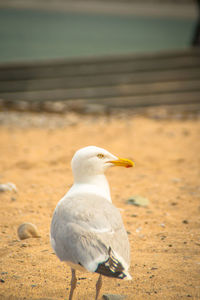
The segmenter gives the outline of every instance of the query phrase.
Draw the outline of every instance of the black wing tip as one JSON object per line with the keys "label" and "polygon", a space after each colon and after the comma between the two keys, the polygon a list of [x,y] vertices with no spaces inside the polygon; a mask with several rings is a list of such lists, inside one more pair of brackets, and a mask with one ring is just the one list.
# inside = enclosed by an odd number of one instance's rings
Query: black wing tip
{"label": "black wing tip", "polygon": [[112,251],[110,247],[108,253],[109,254],[109,258],[105,261],[99,264],[95,272],[101,274],[105,276],[110,277],[121,279],[123,279],[128,276],[123,272],[124,270],[124,268],[120,261],[114,257],[113,253],[111,254]]}
{"label": "black wing tip", "polygon": [[122,272],[115,272],[111,271],[109,267],[105,266],[105,263],[102,263],[98,265],[98,267],[95,272],[103,275],[107,277],[117,278],[119,279],[123,279],[128,276]]}

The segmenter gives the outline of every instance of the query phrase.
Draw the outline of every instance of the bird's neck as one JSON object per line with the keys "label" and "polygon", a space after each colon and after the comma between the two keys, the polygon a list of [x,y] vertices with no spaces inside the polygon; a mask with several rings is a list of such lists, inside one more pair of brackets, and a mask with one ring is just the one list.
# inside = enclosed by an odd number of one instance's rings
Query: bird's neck
{"label": "bird's neck", "polygon": [[73,185],[68,192],[67,195],[70,196],[77,194],[81,194],[83,193],[88,194],[92,194],[104,197],[105,198],[109,201],[112,202],[111,199],[110,190],[108,182],[104,174],[99,174],[97,175],[88,177],[88,176],[84,178],[81,180],[75,180]]}

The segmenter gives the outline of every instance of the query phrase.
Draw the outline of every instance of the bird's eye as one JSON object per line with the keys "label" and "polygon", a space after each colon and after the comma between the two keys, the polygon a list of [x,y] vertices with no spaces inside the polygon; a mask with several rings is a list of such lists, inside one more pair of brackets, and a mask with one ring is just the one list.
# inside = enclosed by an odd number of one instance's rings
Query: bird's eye
{"label": "bird's eye", "polygon": [[103,159],[104,157],[104,155],[100,153],[98,155],[97,153],[97,157],[100,159]]}

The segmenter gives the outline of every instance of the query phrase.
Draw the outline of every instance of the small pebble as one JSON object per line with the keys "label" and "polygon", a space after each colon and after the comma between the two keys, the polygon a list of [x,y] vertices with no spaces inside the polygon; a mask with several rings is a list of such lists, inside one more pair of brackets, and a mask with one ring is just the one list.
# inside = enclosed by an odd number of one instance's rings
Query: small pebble
{"label": "small pebble", "polygon": [[20,276],[16,275],[11,276],[15,279],[20,279]]}
{"label": "small pebble", "polygon": [[190,131],[187,129],[183,129],[182,132],[183,135],[186,136],[190,135]]}
{"label": "small pebble", "polygon": [[182,223],[184,224],[188,224],[189,223],[188,220],[183,220]]}
{"label": "small pebble", "polygon": [[36,226],[34,224],[30,223],[24,223],[19,226],[17,231],[19,239],[22,240],[30,238],[39,238],[40,236],[38,232],[38,230]]}
{"label": "small pebble", "polygon": [[139,234],[139,238],[143,238],[141,239],[145,238],[145,235],[144,234]]}
{"label": "small pebble", "polygon": [[136,233],[139,233],[142,229],[142,227],[138,227],[136,230]]}
{"label": "small pebble", "polygon": [[126,298],[126,296],[122,295],[107,294],[104,294],[103,297],[104,300],[122,300]]}
{"label": "small pebble", "polygon": [[15,184],[11,183],[6,183],[4,184],[0,184],[0,192],[13,191],[17,192],[17,188],[16,188]]}
{"label": "small pebble", "polygon": [[146,198],[139,195],[135,195],[133,196],[126,201],[127,204],[133,205],[137,206],[146,207],[149,205],[149,200]]}
{"label": "small pebble", "polygon": [[177,183],[181,182],[181,179],[179,178],[172,178],[172,182]]}

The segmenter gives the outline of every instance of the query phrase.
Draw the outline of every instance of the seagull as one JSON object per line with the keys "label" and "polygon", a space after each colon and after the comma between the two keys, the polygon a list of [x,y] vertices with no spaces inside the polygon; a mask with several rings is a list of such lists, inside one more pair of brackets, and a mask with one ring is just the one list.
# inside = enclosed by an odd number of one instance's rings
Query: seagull
{"label": "seagull", "polygon": [[130,249],[128,237],[119,211],[112,203],[109,185],[104,173],[110,166],[121,166],[129,168],[134,166],[134,162],[128,159],[119,158],[110,153],[106,150],[95,146],[88,146],[77,151],[72,158],[71,164],[74,181],[73,185],[65,195],[58,203],[55,209],[52,219],[50,233],[51,244],[54,251],[60,260],[66,262],[71,268],[72,277],[71,278],[71,287],[69,296],[69,300],[72,300],[77,281],[76,274],[76,270],[98,273],[99,275],[96,285],[96,295],[95,300],[98,300],[102,283],[102,275],[120,279],[132,280],[131,276],[128,271],[130,264]]}

